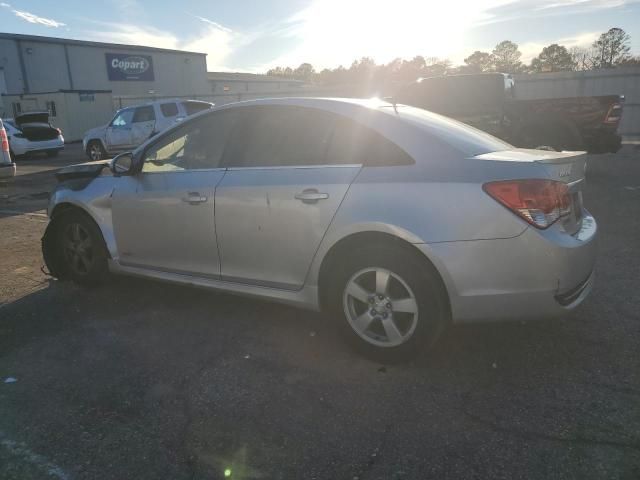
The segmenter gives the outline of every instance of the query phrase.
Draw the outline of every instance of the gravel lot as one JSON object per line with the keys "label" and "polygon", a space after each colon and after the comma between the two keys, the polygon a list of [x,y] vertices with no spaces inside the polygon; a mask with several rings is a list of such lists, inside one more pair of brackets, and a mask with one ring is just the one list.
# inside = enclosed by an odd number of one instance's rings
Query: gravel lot
{"label": "gravel lot", "polygon": [[564,320],[452,327],[433,353],[410,364],[389,366],[373,363],[352,353],[339,339],[322,316],[282,306],[222,294],[121,277],[102,288],[89,290],[50,280],[41,271],[40,238],[47,222],[43,211],[56,167],[84,160],[78,145],[70,145],[59,159],[36,158],[18,161],[19,177],[0,186],[0,479],[377,479],[442,478],[640,479],[640,149],[628,144],[620,154],[591,157],[585,202],[601,226],[597,286],[585,304]]}

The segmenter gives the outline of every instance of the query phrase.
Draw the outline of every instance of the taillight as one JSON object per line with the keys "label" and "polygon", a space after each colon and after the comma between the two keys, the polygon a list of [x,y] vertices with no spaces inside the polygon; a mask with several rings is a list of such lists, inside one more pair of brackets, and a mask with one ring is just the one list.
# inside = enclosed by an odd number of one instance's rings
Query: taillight
{"label": "taillight", "polygon": [[619,103],[614,103],[609,109],[605,118],[604,123],[607,124],[616,124],[620,121],[622,114],[622,105]]}
{"label": "taillight", "polygon": [[9,151],[9,144],[7,135],[5,129],[2,127],[0,127],[0,135],[1,151],[8,153]]}
{"label": "taillight", "polygon": [[566,184],[558,181],[538,179],[521,180],[497,181],[484,184],[483,189],[487,194],[535,227],[542,229],[548,228],[560,218],[571,213],[571,198]]}
{"label": "taillight", "polygon": [[55,130],[59,133],[57,134],[62,135],[62,132],[60,128],[55,128]]}

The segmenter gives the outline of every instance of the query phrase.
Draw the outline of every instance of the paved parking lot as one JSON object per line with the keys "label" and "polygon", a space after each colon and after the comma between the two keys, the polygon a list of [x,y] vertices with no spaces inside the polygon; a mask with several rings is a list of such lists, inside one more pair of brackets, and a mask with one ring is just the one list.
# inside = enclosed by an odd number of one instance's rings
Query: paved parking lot
{"label": "paved parking lot", "polygon": [[47,222],[43,211],[56,167],[84,159],[78,146],[71,145],[59,159],[37,158],[19,162],[19,177],[0,186],[0,479],[302,479],[515,478],[639,479],[640,471],[640,150],[628,145],[621,154],[590,157],[586,204],[601,226],[597,286],[587,302],[565,320],[453,327],[433,353],[407,365],[380,365],[357,356],[342,343],[323,316],[254,300],[122,277],[102,288],[89,290],[50,280],[41,271],[40,238]]}

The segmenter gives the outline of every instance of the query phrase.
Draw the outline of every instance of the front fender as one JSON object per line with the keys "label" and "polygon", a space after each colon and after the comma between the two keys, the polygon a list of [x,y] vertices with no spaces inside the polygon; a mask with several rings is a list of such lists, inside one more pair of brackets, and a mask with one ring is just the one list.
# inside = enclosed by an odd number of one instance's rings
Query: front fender
{"label": "front fender", "polygon": [[115,178],[111,176],[101,176],[95,178],[80,189],[74,189],[75,181],[69,181],[59,185],[52,193],[49,201],[48,212],[49,217],[54,219],[58,208],[76,207],[82,210],[94,220],[101,232],[111,258],[117,258],[117,248],[113,229],[111,205]]}

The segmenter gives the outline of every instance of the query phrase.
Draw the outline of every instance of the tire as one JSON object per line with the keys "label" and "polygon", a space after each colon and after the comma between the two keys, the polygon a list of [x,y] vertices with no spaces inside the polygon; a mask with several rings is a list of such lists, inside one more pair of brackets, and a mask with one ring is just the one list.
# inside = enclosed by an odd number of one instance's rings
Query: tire
{"label": "tire", "polygon": [[415,253],[405,248],[383,245],[370,245],[353,252],[332,271],[331,286],[328,295],[329,307],[340,331],[354,348],[366,356],[378,361],[393,362],[408,360],[432,347],[449,322],[449,311],[446,291],[436,271]]}
{"label": "tire", "polygon": [[101,142],[97,140],[91,140],[87,145],[86,153],[89,158],[93,161],[101,160],[107,157],[107,154],[103,147]]}
{"label": "tire", "polygon": [[50,150],[46,151],[47,158],[53,158],[58,156],[59,152],[58,150]]}
{"label": "tire", "polygon": [[63,278],[68,278],[81,285],[96,285],[102,283],[108,275],[108,267],[107,263],[108,253],[101,232],[93,220],[84,212],[77,210],[62,213],[60,218],[56,218],[56,231],[55,229],[57,253],[63,273]]}

